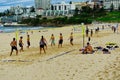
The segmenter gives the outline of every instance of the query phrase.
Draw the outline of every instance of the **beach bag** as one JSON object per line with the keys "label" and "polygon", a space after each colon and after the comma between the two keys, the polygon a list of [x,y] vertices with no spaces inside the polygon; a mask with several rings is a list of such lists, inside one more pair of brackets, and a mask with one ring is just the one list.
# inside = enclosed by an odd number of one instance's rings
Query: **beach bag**
{"label": "beach bag", "polygon": [[104,48],[103,49],[102,51],[104,51],[108,52],[108,49]]}
{"label": "beach bag", "polygon": [[115,46],[114,48],[119,48],[119,46]]}
{"label": "beach bag", "polygon": [[102,52],[103,50],[103,54],[110,54],[109,50],[105,48],[103,48]]}

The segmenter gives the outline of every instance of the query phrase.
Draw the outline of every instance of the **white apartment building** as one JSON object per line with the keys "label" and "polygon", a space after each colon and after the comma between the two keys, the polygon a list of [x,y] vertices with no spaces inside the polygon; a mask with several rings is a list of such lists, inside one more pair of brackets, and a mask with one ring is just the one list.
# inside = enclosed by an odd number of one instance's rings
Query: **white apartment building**
{"label": "white apartment building", "polygon": [[59,3],[51,4],[51,6],[49,10],[45,10],[41,8],[37,9],[36,12],[38,15],[49,16],[62,16],[66,15],[66,16],[72,13],[73,10],[75,10],[75,5],[73,4],[66,3],[65,1],[61,1],[61,3]]}
{"label": "white apartment building", "polygon": [[118,8],[120,4],[120,0],[103,0],[103,4],[105,7],[105,9],[110,9],[111,4],[113,3],[114,7],[114,9],[118,9]]}
{"label": "white apartment building", "polygon": [[75,5],[73,4],[65,3],[65,1],[61,1],[61,3],[53,4],[51,5],[51,9],[54,10],[64,10],[62,11],[68,10],[66,11],[71,10],[75,10]]}

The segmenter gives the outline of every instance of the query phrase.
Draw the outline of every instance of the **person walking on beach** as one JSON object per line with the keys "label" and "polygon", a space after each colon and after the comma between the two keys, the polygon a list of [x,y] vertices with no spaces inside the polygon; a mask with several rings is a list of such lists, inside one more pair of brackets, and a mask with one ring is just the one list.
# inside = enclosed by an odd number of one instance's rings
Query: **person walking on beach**
{"label": "person walking on beach", "polygon": [[51,41],[51,46],[54,45],[55,47],[55,38],[53,34],[52,34],[50,39]]}
{"label": "person walking on beach", "polygon": [[23,38],[21,35],[19,42],[19,46],[21,47],[20,52],[25,50],[23,50],[23,45],[24,45],[22,40]]}
{"label": "person walking on beach", "polygon": [[93,36],[93,32],[92,28],[90,33],[91,37]]}
{"label": "person walking on beach", "polygon": [[70,39],[70,44],[73,45],[73,33],[72,31],[69,39]]}
{"label": "person walking on beach", "polygon": [[86,28],[86,36],[87,38],[89,34],[89,30],[87,26]]}
{"label": "person walking on beach", "polygon": [[30,44],[30,37],[31,36],[27,35],[27,48],[29,48]]}
{"label": "person walking on beach", "polygon": [[114,34],[116,31],[116,27],[113,27]]}
{"label": "person walking on beach", "polygon": [[46,53],[45,48],[44,49],[45,44],[43,36],[42,36],[39,43],[40,45],[40,55],[42,51],[43,48],[44,53]]}
{"label": "person walking on beach", "polygon": [[17,42],[14,37],[13,40],[10,44],[11,48],[11,50],[10,57],[12,54],[13,50],[16,50],[16,55],[18,55]]}
{"label": "person walking on beach", "polygon": [[89,35],[88,40],[89,43],[91,39]]}
{"label": "person walking on beach", "polygon": [[98,33],[100,29],[99,28],[98,26],[97,29]]}
{"label": "person walking on beach", "polygon": [[112,31],[114,30],[114,26],[111,27]]}
{"label": "person walking on beach", "polygon": [[96,27],[95,32],[95,34],[98,34],[98,29]]}
{"label": "person walking on beach", "polygon": [[63,38],[62,33],[60,33],[59,44],[58,45],[58,49],[61,45],[61,48],[63,43]]}

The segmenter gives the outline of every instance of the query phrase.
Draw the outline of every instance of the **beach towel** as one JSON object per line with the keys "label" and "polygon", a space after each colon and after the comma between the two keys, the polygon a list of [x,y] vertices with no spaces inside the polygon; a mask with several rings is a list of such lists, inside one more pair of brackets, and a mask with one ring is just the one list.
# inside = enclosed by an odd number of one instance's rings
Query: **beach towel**
{"label": "beach towel", "polygon": [[105,54],[110,54],[110,51],[108,49],[104,48],[102,50],[104,55]]}
{"label": "beach towel", "polygon": [[96,47],[93,48],[96,49],[97,52],[99,50],[103,52],[103,54],[110,54],[110,53],[109,49],[104,48],[100,46]]}
{"label": "beach towel", "polygon": [[119,46],[114,46],[114,48],[119,48]]}
{"label": "beach towel", "polygon": [[100,46],[96,47],[93,48],[97,50],[102,50],[104,48]]}
{"label": "beach towel", "polygon": [[116,48],[120,48],[119,47],[118,45],[107,45],[106,48],[113,50]]}
{"label": "beach towel", "polygon": [[108,42],[104,45],[117,45],[117,43],[112,42]]}

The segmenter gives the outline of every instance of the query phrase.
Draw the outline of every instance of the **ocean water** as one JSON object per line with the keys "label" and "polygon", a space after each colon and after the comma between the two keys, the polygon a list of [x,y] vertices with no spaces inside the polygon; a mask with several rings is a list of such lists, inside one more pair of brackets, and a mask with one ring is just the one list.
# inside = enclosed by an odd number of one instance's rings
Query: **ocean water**
{"label": "ocean water", "polygon": [[44,28],[39,26],[37,27],[6,27],[0,26],[0,33],[8,33],[13,32],[17,30],[21,31],[32,30],[37,30],[42,29]]}

